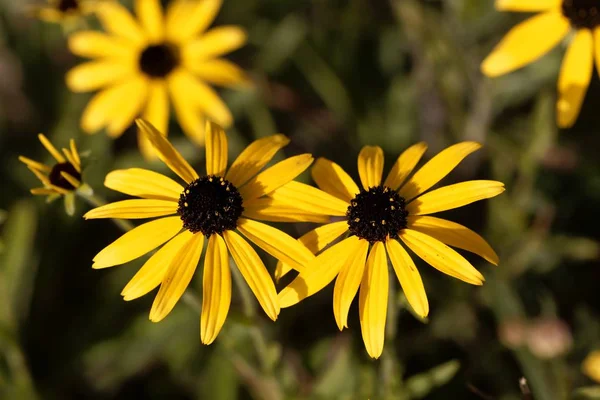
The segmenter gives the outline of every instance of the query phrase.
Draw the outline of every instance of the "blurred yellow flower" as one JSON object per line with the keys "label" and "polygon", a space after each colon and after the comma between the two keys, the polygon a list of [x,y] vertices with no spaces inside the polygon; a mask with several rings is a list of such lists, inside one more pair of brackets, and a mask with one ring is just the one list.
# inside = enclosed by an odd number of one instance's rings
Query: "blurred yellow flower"
{"label": "blurred yellow flower", "polygon": [[596,64],[600,66],[600,29],[600,5],[597,1],[581,0],[496,0],[496,9],[504,11],[529,12],[542,12],[524,21],[512,29],[482,63],[481,68],[484,74],[490,77],[496,77],[513,71],[539,59],[559,43],[574,29],[574,34],[564,58],[558,81],[558,100],[556,105],[557,123],[560,128],[571,127],[575,122],[580,111],[593,72],[594,54],[596,59]]}
{"label": "blurred yellow flower", "polygon": [[70,140],[70,149],[63,148],[61,154],[42,133],[37,136],[42,144],[56,161],[56,165],[50,166],[33,160],[23,156],[19,156],[19,160],[25,164],[31,172],[33,172],[43,185],[43,187],[35,188],[30,190],[32,194],[48,196],[48,201],[52,201],[61,196],[64,196],[65,208],[69,215],[73,215],[75,210],[74,201],[74,191],[78,189],[82,186],[82,182],[81,173],[82,173],[80,156],[73,139]]}
{"label": "blurred yellow flower", "polygon": [[588,354],[584,360],[581,367],[584,374],[595,381],[600,383],[600,350],[595,350]]}
{"label": "blurred yellow flower", "polygon": [[[276,135],[256,140],[245,149],[227,170],[228,148],[227,138],[221,127],[207,122],[206,133],[206,175],[200,177],[169,142],[149,122],[137,119],[138,127],[155,148],[161,160],[185,182],[185,187],[165,176],[149,170],[135,168],[113,171],[106,176],[105,184],[108,188],[142,198],[115,202],[92,210],[85,215],[85,219],[106,218],[143,219],[161,217],[141,225],[126,233],[94,257],[94,268],[104,268],[126,263],[143,255],[166,243],[143,266],[123,290],[124,300],[131,300],[146,294],[161,285],[150,312],[150,319],[156,323],[167,316],[182,295],[191,280],[201,256],[205,237],[208,241],[204,264],[203,283],[203,302],[201,316],[201,341],[206,344],[213,342],[225,321],[231,301],[231,282],[228,254],[232,256],[235,263],[267,315],[275,321],[280,309],[274,284],[265,266],[255,251],[237,231],[268,253],[302,271],[304,267],[296,260],[314,256],[295,239],[281,231],[255,220],[260,219],[272,220],[270,213],[280,213],[276,205],[265,206],[261,200],[264,196],[292,180],[314,161],[308,153],[288,158],[262,171],[263,167],[290,141],[284,135]],[[277,220],[293,220],[298,217],[291,213]]]}
{"label": "blurred yellow flower", "polygon": [[102,1],[114,1],[112,0],[47,0],[45,6],[34,6],[32,9],[33,13],[40,19],[49,22],[61,23],[80,18],[80,17],[88,15],[94,12]]}
{"label": "blurred yellow flower", "polygon": [[[234,26],[222,26],[205,32],[220,8],[222,0],[174,0],[164,16],[159,0],[135,0],[136,19],[119,3],[104,3],[98,7],[97,14],[107,34],[94,31],[84,31],[73,34],[69,40],[69,47],[74,54],[96,60],[79,65],[67,73],[66,80],[68,87],[75,92],[85,92],[103,89],[93,97],[82,115],[81,124],[83,130],[91,134],[105,127],[110,137],[118,137],[140,115],[157,127],[159,131],[166,134],[168,125],[171,102],[184,132],[198,144],[204,144],[204,116],[226,127],[232,123],[231,112],[218,95],[206,82],[224,86],[233,86],[248,83],[247,77],[239,67],[219,57],[242,46],[246,41],[246,33],[242,28]],[[152,148],[143,135],[138,135],[140,148],[145,157],[152,157]]]}
{"label": "blurred yellow flower", "polygon": [[[289,204],[308,214],[322,214],[344,219],[315,228],[298,240],[319,256],[311,260],[303,260],[305,268],[294,281],[279,293],[280,307],[289,307],[319,291],[337,277],[333,297],[334,316],[340,330],[347,326],[347,317],[350,306],[359,288],[359,309],[362,334],[368,355],[378,359],[383,349],[388,300],[388,255],[409,303],[417,315],[425,318],[429,311],[427,296],[418,270],[401,242],[418,256],[443,273],[475,285],[481,285],[485,279],[468,261],[447,245],[474,252],[496,266],[498,257],[486,241],[476,233],[457,223],[429,216],[430,214],[460,207],[476,201],[496,196],[504,191],[504,184],[496,181],[475,180],[450,185],[425,193],[459,164],[467,155],[480,148],[479,143],[463,142],[447,148],[432,159],[407,180],[428,146],[419,142],[401,154],[383,184],[384,151],[378,146],[364,146],[358,157],[358,169],[362,188],[337,164],[322,158],[317,160],[312,170],[313,178],[321,190],[296,182],[291,182],[269,195],[276,202]],[[290,271],[291,267],[279,262],[276,274],[278,278]],[[331,243],[346,234],[350,235],[322,252]]]}

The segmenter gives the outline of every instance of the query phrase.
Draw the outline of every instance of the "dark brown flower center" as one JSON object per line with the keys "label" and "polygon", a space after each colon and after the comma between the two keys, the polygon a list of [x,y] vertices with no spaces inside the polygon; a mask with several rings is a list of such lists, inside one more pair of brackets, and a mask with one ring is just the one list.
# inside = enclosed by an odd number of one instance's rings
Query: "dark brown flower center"
{"label": "dark brown flower center", "polygon": [[179,52],[176,46],[168,43],[162,43],[164,44],[151,45],[145,48],[142,52],[139,59],[139,66],[141,71],[151,77],[162,78],[166,77],[170,73],[179,65]]}
{"label": "dark brown flower center", "polygon": [[59,11],[63,12],[74,11],[78,10],[79,6],[78,1],[76,0],[60,0],[58,7]]}
{"label": "dark brown flower center", "polygon": [[577,29],[584,28],[593,29],[600,24],[600,0],[563,0],[562,8],[562,12],[565,17],[569,19],[572,26]]}
{"label": "dark brown flower center", "polygon": [[368,191],[363,190],[352,200],[346,214],[348,224],[350,232],[355,235],[372,243],[379,241],[384,242],[388,237],[393,238],[398,237],[399,231],[407,227],[407,212],[405,208],[406,203],[404,198],[391,188],[384,186],[371,187]]}
{"label": "dark brown flower center", "polygon": [[63,189],[69,190],[73,190],[77,189],[69,181],[62,176],[62,171],[81,182],[81,174],[77,171],[73,165],[68,162],[63,163],[59,163],[53,166],[49,175],[49,179],[52,184]]}
{"label": "dark brown flower center", "polygon": [[237,222],[243,211],[243,200],[237,188],[228,181],[219,176],[209,175],[200,178],[190,183],[181,195],[179,201],[178,213],[182,220],[184,228],[193,233],[200,232],[208,237],[213,234],[221,234],[226,230],[234,230],[237,226]]}

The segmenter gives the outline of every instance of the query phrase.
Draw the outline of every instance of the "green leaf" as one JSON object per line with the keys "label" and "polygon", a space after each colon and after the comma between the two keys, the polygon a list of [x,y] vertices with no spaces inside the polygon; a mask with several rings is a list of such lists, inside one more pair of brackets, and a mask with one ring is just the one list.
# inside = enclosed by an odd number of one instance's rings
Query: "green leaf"
{"label": "green leaf", "polygon": [[410,393],[411,397],[417,399],[424,398],[433,390],[448,383],[456,374],[460,368],[460,364],[458,360],[452,360],[435,367],[426,372],[414,376],[406,380],[405,385]]}

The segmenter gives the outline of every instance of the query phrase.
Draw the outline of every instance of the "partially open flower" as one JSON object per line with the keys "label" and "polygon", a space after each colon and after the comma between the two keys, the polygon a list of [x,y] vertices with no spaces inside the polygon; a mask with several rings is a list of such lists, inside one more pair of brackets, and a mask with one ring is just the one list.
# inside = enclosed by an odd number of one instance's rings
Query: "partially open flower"
{"label": "partially open flower", "polygon": [[39,134],[38,137],[40,141],[56,161],[54,165],[50,166],[33,160],[23,156],[19,156],[19,160],[22,162],[33,172],[43,185],[42,187],[34,188],[30,190],[32,194],[47,196],[47,201],[52,201],[63,195],[65,204],[65,209],[68,215],[73,215],[75,210],[74,197],[76,190],[89,190],[88,186],[82,184],[82,173],[80,156],[73,139],[71,139],[69,149],[63,148],[61,154],[43,134]]}

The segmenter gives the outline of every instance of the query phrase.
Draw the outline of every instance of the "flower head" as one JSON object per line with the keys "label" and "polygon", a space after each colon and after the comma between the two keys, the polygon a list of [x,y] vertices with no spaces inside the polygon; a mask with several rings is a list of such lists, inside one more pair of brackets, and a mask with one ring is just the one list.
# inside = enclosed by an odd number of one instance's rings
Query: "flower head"
{"label": "flower head", "polygon": [[61,196],[64,196],[65,204],[65,209],[69,215],[73,215],[75,210],[74,201],[74,192],[79,189],[85,187],[82,183],[82,178],[81,159],[73,139],[70,140],[70,149],[63,148],[61,154],[42,133],[37,136],[42,144],[56,161],[54,165],[50,166],[33,160],[23,156],[19,156],[19,160],[25,164],[35,175],[44,186],[30,190],[32,194],[48,196],[48,200],[51,201]]}
{"label": "flower head", "polygon": [[231,298],[230,255],[266,313],[274,321],[277,317],[280,309],[274,284],[263,262],[242,235],[268,253],[300,270],[305,269],[299,261],[314,258],[310,251],[284,232],[256,220],[260,219],[274,221],[291,221],[303,218],[301,213],[285,212],[286,208],[275,203],[265,203],[265,196],[295,178],[313,162],[309,153],[291,157],[263,170],[278,150],[287,145],[288,139],[280,134],[257,140],[249,145],[227,170],[228,148],[227,139],[222,129],[215,124],[206,123],[206,175],[199,176],[162,134],[146,121],[136,120],[139,128],[152,144],[163,162],[184,181],[184,186],[157,172],[136,168],[113,171],[106,176],[105,185],[114,190],[141,198],[116,202],[92,210],[83,217],[88,219],[101,218],[154,219],[133,229],[102,250],[94,259],[94,268],[103,268],[123,264],[139,257],[164,244],[143,266],[122,291],[125,300],[132,300],[160,287],[150,312],[150,320],[157,322],[166,317],[183,293],[191,280],[201,256],[204,240],[208,241],[204,264],[203,281],[203,301],[201,317],[201,338],[203,343],[208,344],[214,341],[224,322],[228,312]]}
{"label": "flower head", "polygon": [[[220,8],[222,0],[173,0],[164,16],[159,0],[135,0],[136,19],[119,3],[104,3],[97,9],[97,14],[106,32],[84,31],[73,34],[68,42],[71,51],[80,56],[95,59],[75,67],[67,74],[66,81],[70,89],[76,92],[86,92],[101,89],[92,99],[83,113],[81,123],[83,130],[91,134],[105,127],[110,137],[118,137],[140,115],[157,127],[159,131],[166,134],[168,125],[170,104],[172,104],[184,132],[198,144],[204,144],[203,115],[225,127],[231,124],[232,116],[228,108],[208,83],[230,87],[248,82],[244,73],[238,66],[220,57],[242,46],[246,40],[246,34],[241,28],[233,26],[223,26],[206,31]],[[138,135],[140,148],[145,157],[152,156],[152,147],[143,135]]]}
{"label": "flower head", "polygon": [[600,40],[600,5],[594,0],[496,0],[497,9],[505,11],[530,12],[540,12],[540,14],[530,18],[513,28],[482,63],[481,68],[485,75],[495,77],[511,72],[537,60],[561,42],[573,30],[574,36],[570,43],[563,61],[558,81],[558,99],[556,107],[558,125],[564,128],[572,126],[575,122],[580,111],[593,72],[594,54],[596,54],[596,62],[600,62],[600,47],[596,42]]}
{"label": "flower head", "polygon": [[93,13],[101,1],[113,1],[111,0],[47,0],[47,5],[34,7],[33,10],[34,14],[40,19],[48,22],[61,23],[71,21]]}
{"label": "flower head", "polygon": [[600,350],[594,350],[588,354],[582,363],[581,368],[583,373],[595,381],[600,383]]}
{"label": "flower head", "polygon": [[[320,226],[298,240],[318,256],[306,264],[304,270],[279,295],[281,307],[289,307],[319,291],[336,278],[333,301],[335,319],[340,330],[347,326],[347,317],[350,306],[359,288],[359,308],[362,333],[368,354],[375,359],[382,354],[388,299],[388,256],[412,309],[421,317],[427,316],[429,309],[426,293],[419,273],[405,246],[439,271],[474,285],[481,285],[485,279],[467,260],[449,246],[455,247],[475,253],[494,264],[498,264],[498,257],[484,239],[466,227],[450,221],[428,215],[463,206],[476,201],[496,196],[505,190],[501,182],[478,180],[459,183],[428,191],[461,162],[464,157],[481,147],[473,142],[463,142],[448,148],[433,158],[407,180],[428,146],[423,143],[414,145],[401,154],[384,182],[382,180],[384,157],[382,149],[375,146],[365,146],[358,156],[358,170],[362,186],[358,186],[340,166],[326,159],[318,159],[312,170],[313,178],[321,190],[293,181],[268,196],[281,203],[287,202],[307,214],[326,214],[343,220]],[[275,275],[279,277],[290,271],[290,267],[280,262]],[[342,240],[328,248],[338,237]]]}

